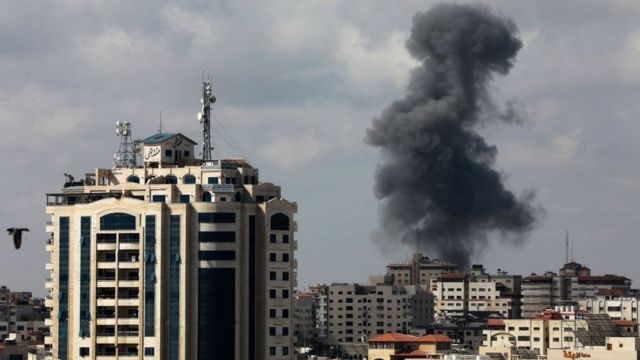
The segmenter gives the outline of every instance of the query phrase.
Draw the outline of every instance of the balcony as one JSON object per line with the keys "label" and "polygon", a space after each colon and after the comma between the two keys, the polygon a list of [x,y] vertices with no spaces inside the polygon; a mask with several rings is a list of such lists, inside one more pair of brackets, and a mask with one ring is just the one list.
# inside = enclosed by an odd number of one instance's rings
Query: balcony
{"label": "balcony", "polygon": [[120,199],[122,196],[122,192],[118,191],[113,192],[97,193],[62,193],[46,194],[46,202],[47,206],[68,206],[78,204],[86,204],[90,203],[107,198],[115,198]]}

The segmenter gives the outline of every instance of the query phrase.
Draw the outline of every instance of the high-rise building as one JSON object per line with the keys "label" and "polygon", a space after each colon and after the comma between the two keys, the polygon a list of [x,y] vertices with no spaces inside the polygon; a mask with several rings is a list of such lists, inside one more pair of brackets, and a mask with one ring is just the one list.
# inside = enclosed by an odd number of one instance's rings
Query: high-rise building
{"label": "high-rise building", "polygon": [[51,256],[51,280],[47,284],[52,294],[51,342],[54,359],[127,359],[208,360],[291,359],[293,355],[292,307],[297,265],[294,255],[296,248],[294,215],[298,205],[283,199],[279,186],[259,181],[259,171],[244,160],[212,160],[204,162],[194,158],[194,141],[179,133],[159,133],[143,140],[140,148],[142,161],[135,165],[129,162],[111,169],[98,169],[80,181],[69,181],[61,192],[47,195],[48,231],[52,236],[46,247]]}

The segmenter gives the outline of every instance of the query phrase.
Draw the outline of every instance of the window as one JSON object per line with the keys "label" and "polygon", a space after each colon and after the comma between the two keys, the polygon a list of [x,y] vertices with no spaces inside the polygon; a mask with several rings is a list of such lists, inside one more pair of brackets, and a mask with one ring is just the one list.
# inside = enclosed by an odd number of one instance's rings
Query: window
{"label": "window", "polygon": [[79,354],[82,358],[83,357],[89,356],[89,348],[87,347],[80,347],[79,350]]}
{"label": "window", "polygon": [[275,299],[276,297],[276,291],[275,289],[271,289],[270,288],[269,293],[271,299]]}
{"label": "window", "polygon": [[140,181],[139,177],[134,175],[131,175],[127,177],[126,181],[129,183],[140,183]]}
{"label": "window", "polygon": [[144,350],[144,355],[147,356],[154,356],[155,354],[155,349],[152,347],[145,347]]}
{"label": "window", "polygon": [[284,346],[282,349],[282,355],[289,355],[289,348],[288,346]]}
{"label": "window", "polygon": [[289,272],[283,272],[282,275],[282,280],[284,281],[288,281],[289,279]]}
{"label": "window", "polygon": [[199,234],[199,242],[208,243],[231,243],[235,242],[235,232],[231,231],[200,231]]}
{"label": "window", "polygon": [[203,192],[202,195],[201,200],[202,198],[202,202],[211,202],[211,193],[209,192]]}
{"label": "window", "polygon": [[195,184],[196,182],[196,177],[193,175],[192,175],[188,174],[190,175],[185,175],[183,179],[183,183],[186,184]]}
{"label": "window", "polygon": [[172,155],[172,150],[170,149],[166,149],[165,152],[165,156],[167,157],[171,157]]}
{"label": "window", "polygon": [[270,280],[276,280],[276,272],[272,271],[270,273]]}
{"label": "window", "polygon": [[269,335],[274,336],[276,335],[276,328],[274,327],[270,327],[269,330]]}
{"label": "window", "polygon": [[233,212],[216,212],[214,213],[199,213],[198,216],[199,223],[236,223],[236,214]]}
{"label": "window", "polygon": [[152,202],[159,202],[164,203],[166,200],[166,196],[164,195],[153,195],[152,198]]}
{"label": "window", "polygon": [[287,336],[289,335],[289,328],[287,327],[283,327],[282,330],[282,335]]}
{"label": "window", "polygon": [[180,195],[180,203],[189,203],[190,201],[190,196],[188,195]]}
{"label": "window", "polygon": [[285,318],[289,318],[289,309],[282,309],[282,317]]}
{"label": "window", "polygon": [[283,230],[288,231],[290,227],[289,221],[289,217],[286,215],[281,213],[277,213],[277,214],[272,215],[270,220],[271,224],[270,226],[272,231],[273,230]]}
{"label": "window", "polygon": [[274,234],[270,234],[270,242],[272,243],[276,243],[276,235]]}
{"label": "window", "polygon": [[270,314],[270,318],[276,318],[276,310],[274,309],[270,309],[269,314]]}
{"label": "window", "polygon": [[289,262],[289,254],[287,253],[283,253],[282,256],[282,261],[285,262]]}
{"label": "window", "polygon": [[100,217],[100,230],[135,230],[136,226],[136,218],[131,215],[123,213],[113,213]]}
{"label": "window", "polygon": [[276,260],[276,255],[275,253],[271,253],[269,254],[270,262],[274,262],[278,260]]}
{"label": "window", "polygon": [[199,250],[199,260],[203,260],[207,261],[211,260],[214,261],[218,260],[219,261],[232,261],[236,259],[235,251],[231,250]]}
{"label": "window", "polygon": [[283,289],[282,292],[282,298],[284,299],[288,299],[289,297],[289,290],[287,289]]}
{"label": "window", "polygon": [[165,183],[168,184],[177,184],[177,177],[173,175],[169,175],[165,177]]}
{"label": "window", "polygon": [[285,234],[282,237],[282,241],[284,244],[288,244],[289,242],[289,235]]}
{"label": "window", "polygon": [[217,177],[208,177],[207,179],[207,183],[210,184],[218,184],[219,182],[219,178]]}
{"label": "window", "polygon": [[190,151],[184,151],[184,155],[185,157],[189,157],[190,155]]}
{"label": "window", "polygon": [[270,348],[269,346],[269,355],[274,356],[276,355],[276,348],[275,346],[271,346]]}

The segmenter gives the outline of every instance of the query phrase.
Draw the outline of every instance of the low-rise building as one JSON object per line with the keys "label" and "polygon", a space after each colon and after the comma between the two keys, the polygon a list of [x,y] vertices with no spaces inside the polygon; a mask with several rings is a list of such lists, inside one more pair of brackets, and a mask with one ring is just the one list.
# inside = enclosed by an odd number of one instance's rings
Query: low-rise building
{"label": "low-rise building", "polygon": [[596,293],[594,297],[579,300],[578,303],[580,309],[594,314],[608,314],[612,319],[619,320],[627,320],[637,322],[638,320],[638,298],[634,297],[626,297],[621,289],[605,289]]}
{"label": "low-rise building", "polygon": [[589,358],[600,360],[636,360],[640,358],[640,338],[636,337],[605,337],[605,343],[601,346],[580,347],[567,349],[549,349],[547,355],[547,360],[559,360]]}
{"label": "low-rise building", "polygon": [[377,360],[417,359],[442,359],[451,352],[451,339],[444,335],[427,335],[419,337],[404,334],[390,333],[374,337],[368,340],[368,359]]}
{"label": "low-rise building", "polygon": [[547,355],[548,349],[566,349],[604,345],[605,337],[633,337],[635,334],[627,330],[629,324],[617,324],[606,315],[598,314],[590,314],[567,307],[554,310],[548,310],[534,318],[524,319],[495,319],[488,322],[488,326],[484,333],[485,340],[480,348],[480,354],[497,353],[502,353],[506,356],[511,356],[519,350],[530,350],[539,355]]}

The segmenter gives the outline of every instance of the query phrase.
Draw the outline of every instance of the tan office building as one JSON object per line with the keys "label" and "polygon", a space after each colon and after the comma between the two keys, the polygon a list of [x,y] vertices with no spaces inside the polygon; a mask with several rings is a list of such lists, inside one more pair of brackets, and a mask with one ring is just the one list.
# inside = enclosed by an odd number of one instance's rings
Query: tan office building
{"label": "tan office building", "polygon": [[69,181],[61,192],[47,195],[48,232],[52,235],[46,249],[51,253],[51,280],[47,284],[51,293],[51,337],[46,340],[52,345],[54,359],[84,359],[107,360],[124,359],[215,360],[291,359],[293,355],[292,303],[296,277],[295,204],[282,198],[279,186],[260,182],[258,170],[243,160],[213,160],[206,163],[194,158],[194,142],[181,134],[160,133],[143,140],[142,165],[98,170],[79,182]]}

